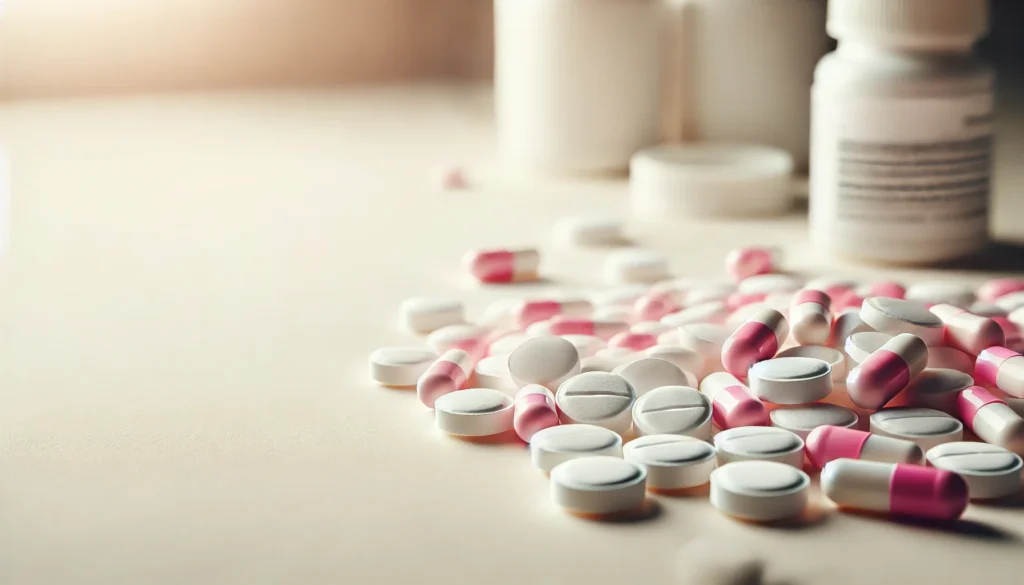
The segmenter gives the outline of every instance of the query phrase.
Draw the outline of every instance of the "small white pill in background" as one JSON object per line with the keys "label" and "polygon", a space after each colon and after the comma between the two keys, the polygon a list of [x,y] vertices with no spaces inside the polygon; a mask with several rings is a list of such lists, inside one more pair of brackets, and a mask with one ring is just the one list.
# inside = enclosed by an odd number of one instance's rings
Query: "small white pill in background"
{"label": "small white pill in background", "polygon": [[683,386],[663,386],[654,389],[636,399],[632,411],[634,430],[640,435],[672,434],[689,436],[706,441],[711,440],[712,428],[712,409],[709,399],[694,388]]}
{"label": "small white pill in background", "polygon": [[765,309],[774,309],[767,304],[762,302],[755,302],[740,307],[729,313],[724,322],[726,326],[735,329]]}
{"label": "small white pill in background", "polygon": [[772,248],[758,247],[745,247],[730,251],[725,258],[726,271],[735,282],[740,282],[751,277],[775,272],[777,250]]}
{"label": "small white pill in background", "polygon": [[1008,312],[994,303],[985,301],[976,301],[970,305],[967,309],[970,313],[980,316],[993,317],[1004,317],[1008,315]]}
{"label": "small white pill in background", "polygon": [[960,371],[969,374],[973,374],[975,367],[975,360],[967,353],[951,347],[939,347],[929,347],[927,366],[928,369],[951,369]]}
{"label": "small white pill in background", "polygon": [[571,377],[559,386],[555,398],[562,422],[566,424],[577,423],[591,424],[604,427],[621,434],[627,433],[632,424],[631,409],[636,396],[633,387],[619,375],[603,372],[590,372]]}
{"label": "small white pill in background", "polygon": [[514,394],[518,387],[513,381],[508,366],[508,355],[494,355],[480,359],[476,364],[474,368],[476,385],[487,388],[499,390],[510,394]]}
{"label": "small white pill in background", "polygon": [[652,283],[665,279],[668,275],[668,260],[660,253],[649,250],[622,250],[609,255],[605,264],[605,273],[608,280],[614,283]]}
{"label": "small white pill in background", "polygon": [[370,373],[371,379],[384,386],[399,387],[410,387],[415,386],[420,378],[438,357],[438,353],[425,348],[407,347],[387,347],[375,350],[369,357]]}
{"label": "small white pill in background", "polygon": [[863,362],[872,353],[879,349],[891,340],[893,336],[887,333],[870,331],[854,333],[847,338],[844,349],[847,356],[857,365]]}
{"label": "small white pill in background", "polygon": [[802,281],[798,278],[785,274],[763,274],[746,278],[737,285],[737,291],[745,295],[756,294],[766,295],[771,293],[784,292],[794,292],[802,288]]}
{"label": "small white pill in background", "polygon": [[574,458],[603,455],[617,457],[622,456],[622,440],[620,435],[606,428],[584,424],[570,424],[550,427],[536,432],[531,438],[530,443],[531,459],[534,466],[548,473],[559,464]]}
{"label": "small white pill in background", "polygon": [[510,396],[497,390],[485,388],[475,388],[453,392],[439,397],[434,403],[436,427],[449,434],[459,436],[488,436],[502,433],[513,429],[514,402]]}
{"label": "small white pill in background", "polygon": [[796,293],[791,303],[788,317],[793,338],[799,345],[821,345],[827,343],[830,337],[833,318],[829,308],[832,304],[829,296],[823,292],[810,289],[805,289]]}
{"label": "small white pill in background", "polygon": [[689,306],[688,308],[667,315],[661,318],[661,323],[668,326],[677,327],[688,324],[707,323],[722,323],[730,314],[725,302],[716,300]]}
{"label": "small white pill in background", "polygon": [[807,436],[811,431],[820,426],[831,426],[853,428],[858,424],[858,415],[847,408],[838,405],[823,403],[817,403],[791,408],[783,408],[772,411],[770,417],[773,426],[790,431],[806,440]]}
{"label": "small white pill in background", "polygon": [[723,325],[711,324],[692,324],[680,326],[678,333],[678,341],[679,345],[698,352],[705,357],[705,371],[699,375],[703,377],[714,372],[725,371],[721,360],[722,346],[734,330]]}
{"label": "small white pill in background", "polygon": [[490,329],[468,324],[457,324],[446,326],[436,330],[428,335],[426,341],[428,346],[439,354],[453,348],[466,350],[471,353],[477,352],[481,343],[491,331]]}
{"label": "small white pill in background", "polygon": [[762,400],[778,404],[809,404],[828,396],[832,390],[832,382],[831,369],[827,363],[818,359],[802,357],[782,357],[755,363],[748,372],[748,383],[753,394]]}
{"label": "small white pill in background", "polygon": [[551,494],[554,502],[567,510],[580,514],[601,516],[640,509],[644,504],[647,473],[645,469],[635,463],[614,457],[604,456],[592,456],[573,459],[560,464],[551,471]]}
{"label": "small white pill in background", "polygon": [[595,307],[608,307],[612,306],[625,307],[631,309],[637,300],[649,291],[649,287],[644,284],[636,284],[632,285],[625,285],[606,290],[593,293],[588,296]]}
{"label": "small white pill in background", "polygon": [[686,348],[680,345],[664,344],[659,344],[647,349],[644,353],[647,357],[661,359],[670,362],[681,370],[699,376],[704,368],[704,357],[696,351]]}
{"label": "small white pill in background", "polygon": [[562,382],[579,373],[580,369],[579,353],[571,342],[560,337],[544,336],[528,340],[515,349],[508,357],[508,368],[513,381],[519,389],[529,384],[540,384],[552,390],[556,390]]}
{"label": "small white pill in background", "polygon": [[799,436],[790,431],[775,427],[739,427],[720,431],[713,439],[720,465],[736,461],[755,460],[763,460],[784,463],[800,469],[803,463],[804,453],[804,442]]}
{"label": "small white pill in background", "polygon": [[803,346],[795,346],[782,351],[776,356],[777,358],[790,357],[800,357],[817,359],[827,362],[831,369],[831,376],[834,383],[837,382],[841,383],[845,382],[846,372],[845,356],[841,351],[827,346],[805,345]]}
{"label": "small white pill in background", "polygon": [[647,489],[652,492],[677,490],[695,487],[708,483],[716,464],[714,447],[709,443],[692,437],[669,434],[656,434],[637,438],[627,443],[623,448],[623,458],[644,467],[648,472]]}
{"label": "small white pill in background", "polygon": [[635,318],[631,308],[623,306],[603,306],[595,308],[592,318],[596,321],[618,322],[629,323]]}
{"label": "small white pill in background", "polygon": [[974,385],[974,378],[970,375],[954,369],[934,369],[928,368],[910,382],[902,394],[910,406],[934,409],[950,414],[955,413],[957,397],[961,391]]}
{"label": "small white pill in background", "polygon": [[616,368],[640,358],[643,355],[627,349],[621,348],[605,348],[600,350],[593,356],[581,360],[581,373],[593,371],[613,372]]}
{"label": "small white pill in background", "polygon": [[421,297],[416,297],[404,300],[400,307],[400,313],[402,325],[406,330],[416,333],[426,334],[445,326],[450,325],[464,323],[465,319],[463,304],[459,301],[452,299]]}
{"label": "small white pill in background", "polygon": [[960,475],[967,482],[970,499],[990,499],[1010,496],[1018,493],[1021,488],[1021,471],[1024,464],[1020,456],[999,446],[976,442],[951,442],[935,446],[927,451],[926,460],[934,467],[950,471]]}
{"label": "small white pill in background", "polygon": [[929,311],[925,304],[917,301],[902,300],[885,297],[873,297],[864,302],[860,311],[860,318],[868,325],[877,331],[896,335],[900,333],[908,333],[917,336],[929,346],[942,345],[944,329],[941,319]]}
{"label": "small white pill in background", "polygon": [[736,292],[736,286],[728,284],[711,284],[713,285],[692,286],[683,296],[683,306],[688,307],[714,301],[724,301],[734,293]]}
{"label": "small white pill in background", "polygon": [[669,345],[674,346],[679,345],[679,334],[677,329],[663,333],[659,335],[657,341],[657,345]]}
{"label": "small white pill in background", "polygon": [[576,348],[581,359],[592,356],[602,349],[606,347],[605,341],[598,337],[592,335],[571,334],[567,335],[562,335],[561,337],[571,342]]}
{"label": "small white pill in background", "polygon": [[652,357],[643,357],[617,368],[614,372],[624,378],[633,388],[637,396],[641,396],[654,389],[664,386],[683,386],[696,387],[697,380],[694,374],[682,370],[674,364],[666,360]]}
{"label": "small white pill in background", "polygon": [[887,408],[874,413],[870,417],[870,431],[874,434],[902,439],[914,442],[925,452],[938,444],[961,441],[963,436],[963,423],[945,412],[927,408],[901,407],[899,408]]}
{"label": "small white pill in background", "polygon": [[710,477],[711,488],[710,501],[713,506],[725,514],[739,519],[766,522],[783,520],[799,517],[807,506],[810,477],[798,468],[769,461],[740,461],[726,464],[713,471]]}
{"label": "small white pill in background", "polygon": [[906,290],[904,298],[909,301],[917,301],[929,306],[939,304],[947,304],[962,308],[970,306],[976,299],[975,293],[970,286],[962,282],[942,281],[930,281],[911,285]]}
{"label": "small white pill in background", "polygon": [[488,352],[492,356],[508,355],[526,341],[532,337],[522,333],[509,333],[495,340],[490,346]]}
{"label": "small white pill in background", "polygon": [[591,217],[577,216],[563,219],[557,223],[555,229],[557,238],[564,243],[580,246],[616,246],[626,243],[623,234],[623,222],[619,219],[612,217]]}
{"label": "small white pill in background", "polygon": [[479,318],[475,322],[478,326],[487,328],[500,329],[508,329],[516,326],[513,311],[519,306],[521,299],[502,299],[490,303]]}
{"label": "small white pill in background", "polygon": [[496,284],[531,281],[537,280],[539,276],[540,254],[535,248],[523,248],[521,249],[498,249],[476,250],[471,251],[466,254],[463,261],[471,275],[477,280],[483,283]]}

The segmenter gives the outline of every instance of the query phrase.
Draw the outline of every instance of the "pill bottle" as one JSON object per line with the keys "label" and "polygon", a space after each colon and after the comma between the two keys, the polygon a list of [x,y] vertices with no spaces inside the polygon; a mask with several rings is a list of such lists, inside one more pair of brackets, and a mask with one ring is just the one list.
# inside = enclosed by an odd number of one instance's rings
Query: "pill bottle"
{"label": "pill bottle", "polygon": [[816,69],[812,95],[812,132],[810,186],[810,226],[813,245],[840,256],[891,264],[930,264],[969,255],[982,249],[988,242],[988,213],[991,165],[994,72],[972,55],[973,44],[988,31],[987,0],[829,0],[827,26],[829,34],[839,41],[837,50],[823,58]]}
{"label": "pill bottle", "polygon": [[514,165],[544,172],[569,173],[611,172],[625,170],[634,151],[658,141],[660,106],[659,38],[662,25],[662,0],[495,0],[495,102],[499,146],[504,159]]}

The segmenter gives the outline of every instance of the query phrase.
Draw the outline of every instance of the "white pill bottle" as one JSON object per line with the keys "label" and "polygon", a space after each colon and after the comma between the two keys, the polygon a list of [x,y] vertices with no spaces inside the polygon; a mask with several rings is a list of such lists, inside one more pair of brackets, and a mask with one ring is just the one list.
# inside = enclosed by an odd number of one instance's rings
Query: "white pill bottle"
{"label": "white pill bottle", "polygon": [[660,89],[659,32],[663,26],[661,0],[495,0],[495,101],[499,146],[504,158],[518,167],[544,172],[569,173],[607,172],[625,170],[634,151],[659,141]]}
{"label": "white pill bottle", "polygon": [[812,243],[839,256],[894,264],[929,264],[966,256],[983,249],[988,242],[994,72],[971,54],[973,45],[988,30],[987,0],[829,0],[827,32],[839,41],[837,50],[819,61],[812,91],[812,116],[810,210]]}

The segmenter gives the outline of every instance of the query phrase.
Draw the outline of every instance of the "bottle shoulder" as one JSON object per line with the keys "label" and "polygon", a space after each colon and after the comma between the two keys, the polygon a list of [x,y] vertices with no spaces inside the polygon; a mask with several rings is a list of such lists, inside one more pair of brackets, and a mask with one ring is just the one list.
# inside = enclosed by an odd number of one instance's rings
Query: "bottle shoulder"
{"label": "bottle shoulder", "polygon": [[949,94],[991,92],[994,86],[995,74],[994,68],[984,61],[971,55],[934,57],[896,53],[883,53],[851,55],[836,51],[822,58],[816,67],[814,79],[815,91],[839,91],[863,94],[896,95]]}

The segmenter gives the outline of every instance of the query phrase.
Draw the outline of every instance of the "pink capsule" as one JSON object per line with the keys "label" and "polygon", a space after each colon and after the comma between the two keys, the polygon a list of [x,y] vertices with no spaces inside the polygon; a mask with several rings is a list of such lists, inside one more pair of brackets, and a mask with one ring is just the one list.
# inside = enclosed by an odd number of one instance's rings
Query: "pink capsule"
{"label": "pink capsule", "polygon": [[772,249],[760,247],[748,247],[733,250],[728,253],[725,260],[727,273],[737,282],[741,281],[751,276],[775,272],[775,253]]}
{"label": "pink capsule", "polygon": [[449,349],[428,367],[417,383],[417,395],[423,404],[432,409],[437,398],[463,388],[474,366],[475,361],[469,352],[462,349]]}
{"label": "pink capsule", "polygon": [[530,332],[553,335],[590,335],[607,340],[615,335],[630,330],[630,324],[624,321],[556,316],[547,321],[536,323],[530,327]]}
{"label": "pink capsule", "polygon": [[960,517],[968,504],[968,486],[962,477],[950,471],[919,465],[900,463],[889,463],[841,458],[826,464],[821,474],[821,489],[828,498],[842,508],[883,513],[899,516],[946,521],[954,520]]}
{"label": "pink capsule", "polygon": [[518,436],[524,441],[529,443],[533,435],[542,430],[559,424],[559,419],[556,409],[553,395],[550,390],[543,386],[535,384],[529,384],[520,389],[516,395],[514,404],[513,427]]}
{"label": "pink capsule", "polygon": [[912,441],[879,435],[851,428],[825,425],[814,428],[808,435],[805,441],[805,448],[810,462],[817,468],[822,468],[829,462],[840,458],[861,459],[893,463],[903,463],[922,464],[925,455],[920,447]]}
{"label": "pink capsule", "polygon": [[794,297],[790,305],[789,318],[792,336],[801,345],[824,345],[828,343],[833,319],[830,311],[831,299],[826,293],[818,290],[805,289],[798,292]]}
{"label": "pink capsule", "polygon": [[513,310],[513,318],[518,327],[524,329],[533,324],[542,321],[558,316],[573,317],[587,317],[593,312],[593,305],[587,299],[553,300],[542,299],[524,301]]}
{"label": "pink capsule", "polygon": [[925,369],[928,359],[928,348],[921,339],[911,334],[904,333],[895,336],[871,354],[859,365],[850,372],[846,380],[848,396],[859,407],[871,410],[877,410],[898,394],[910,381]]}
{"label": "pink capsule", "polygon": [[988,302],[993,302],[998,299],[1009,294],[1017,292],[1024,291],[1024,279],[1018,278],[1001,278],[988,281],[980,286],[977,292],[977,299]]}
{"label": "pink capsule", "polygon": [[726,371],[740,378],[745,378],[750,367],[755,363],[774,357],[789,334],[789,326],[784,316],[778,311],[765,307],[739,326],[726,340],[722,348],[722,362]]}
{"label": "pink capsule", "polygon": [[640,321],[656,321],[670,314],[677,312],[681,308],[675,297],[675,295],[669,292],[656,292],[646,294],[640,297],[634,305],[634,314],[636,319]]}
{"label": "pink capsule", "polygon": [[885,281],[872,284],[858,289],[858,293],[865,298],[878,297],[886,297],[898,299],[904,299],[906,294],[906,288],[902,285],[893,281]]}
{"label": "pink capsule", "polygon": [[1005,344],[1005,334],[1002,328],[992,318],[975,315],[961,308],[947,304],[938,304],[932,306],[929,310],[941,319],[945,328],[945,343],[972,355],[977,355],[986,349],[995,346],[1001,346]]}
{"label": "pink capsule", "polygon": [[978,356],[975,367],[974,376],[977,382],[993,385],[1006,393],[1018,398],[1024,398],[1024,356],[1005,347],[990,347],[981,352]]}
{"label": "pink capsule", "polygon": [[478,250],[469,252],[464,258],[464,262],[472,276],[482,283],[505,283],[537,280],[540,260],[539,252],[535,249],[519,249],[515,250]]}
{"label": "pink capsule", "polygon": [[724,430],[738,427],[751,426],[769,426],[769,412],[765,404],[752,394],[749,388],[733,375],[726,372],[717,372],[706,376],[700,383],[699,389],[712,403],[712,421],[715,426]]}
{"label": "pink capsule", "polygon": [[634,351],[643,351],[658,344],[658,335],[650,333],[622,332],[612,337],[608,343],[608,347],[628,349]]}
{"label": "pink capsule", "polygon": [[980,386],[972,386],[961,391],[957,396],[957,406],[958,418],[983,441],[1000,446],[1019,454],[1024,453],[1024,420],[1002,400]]}

